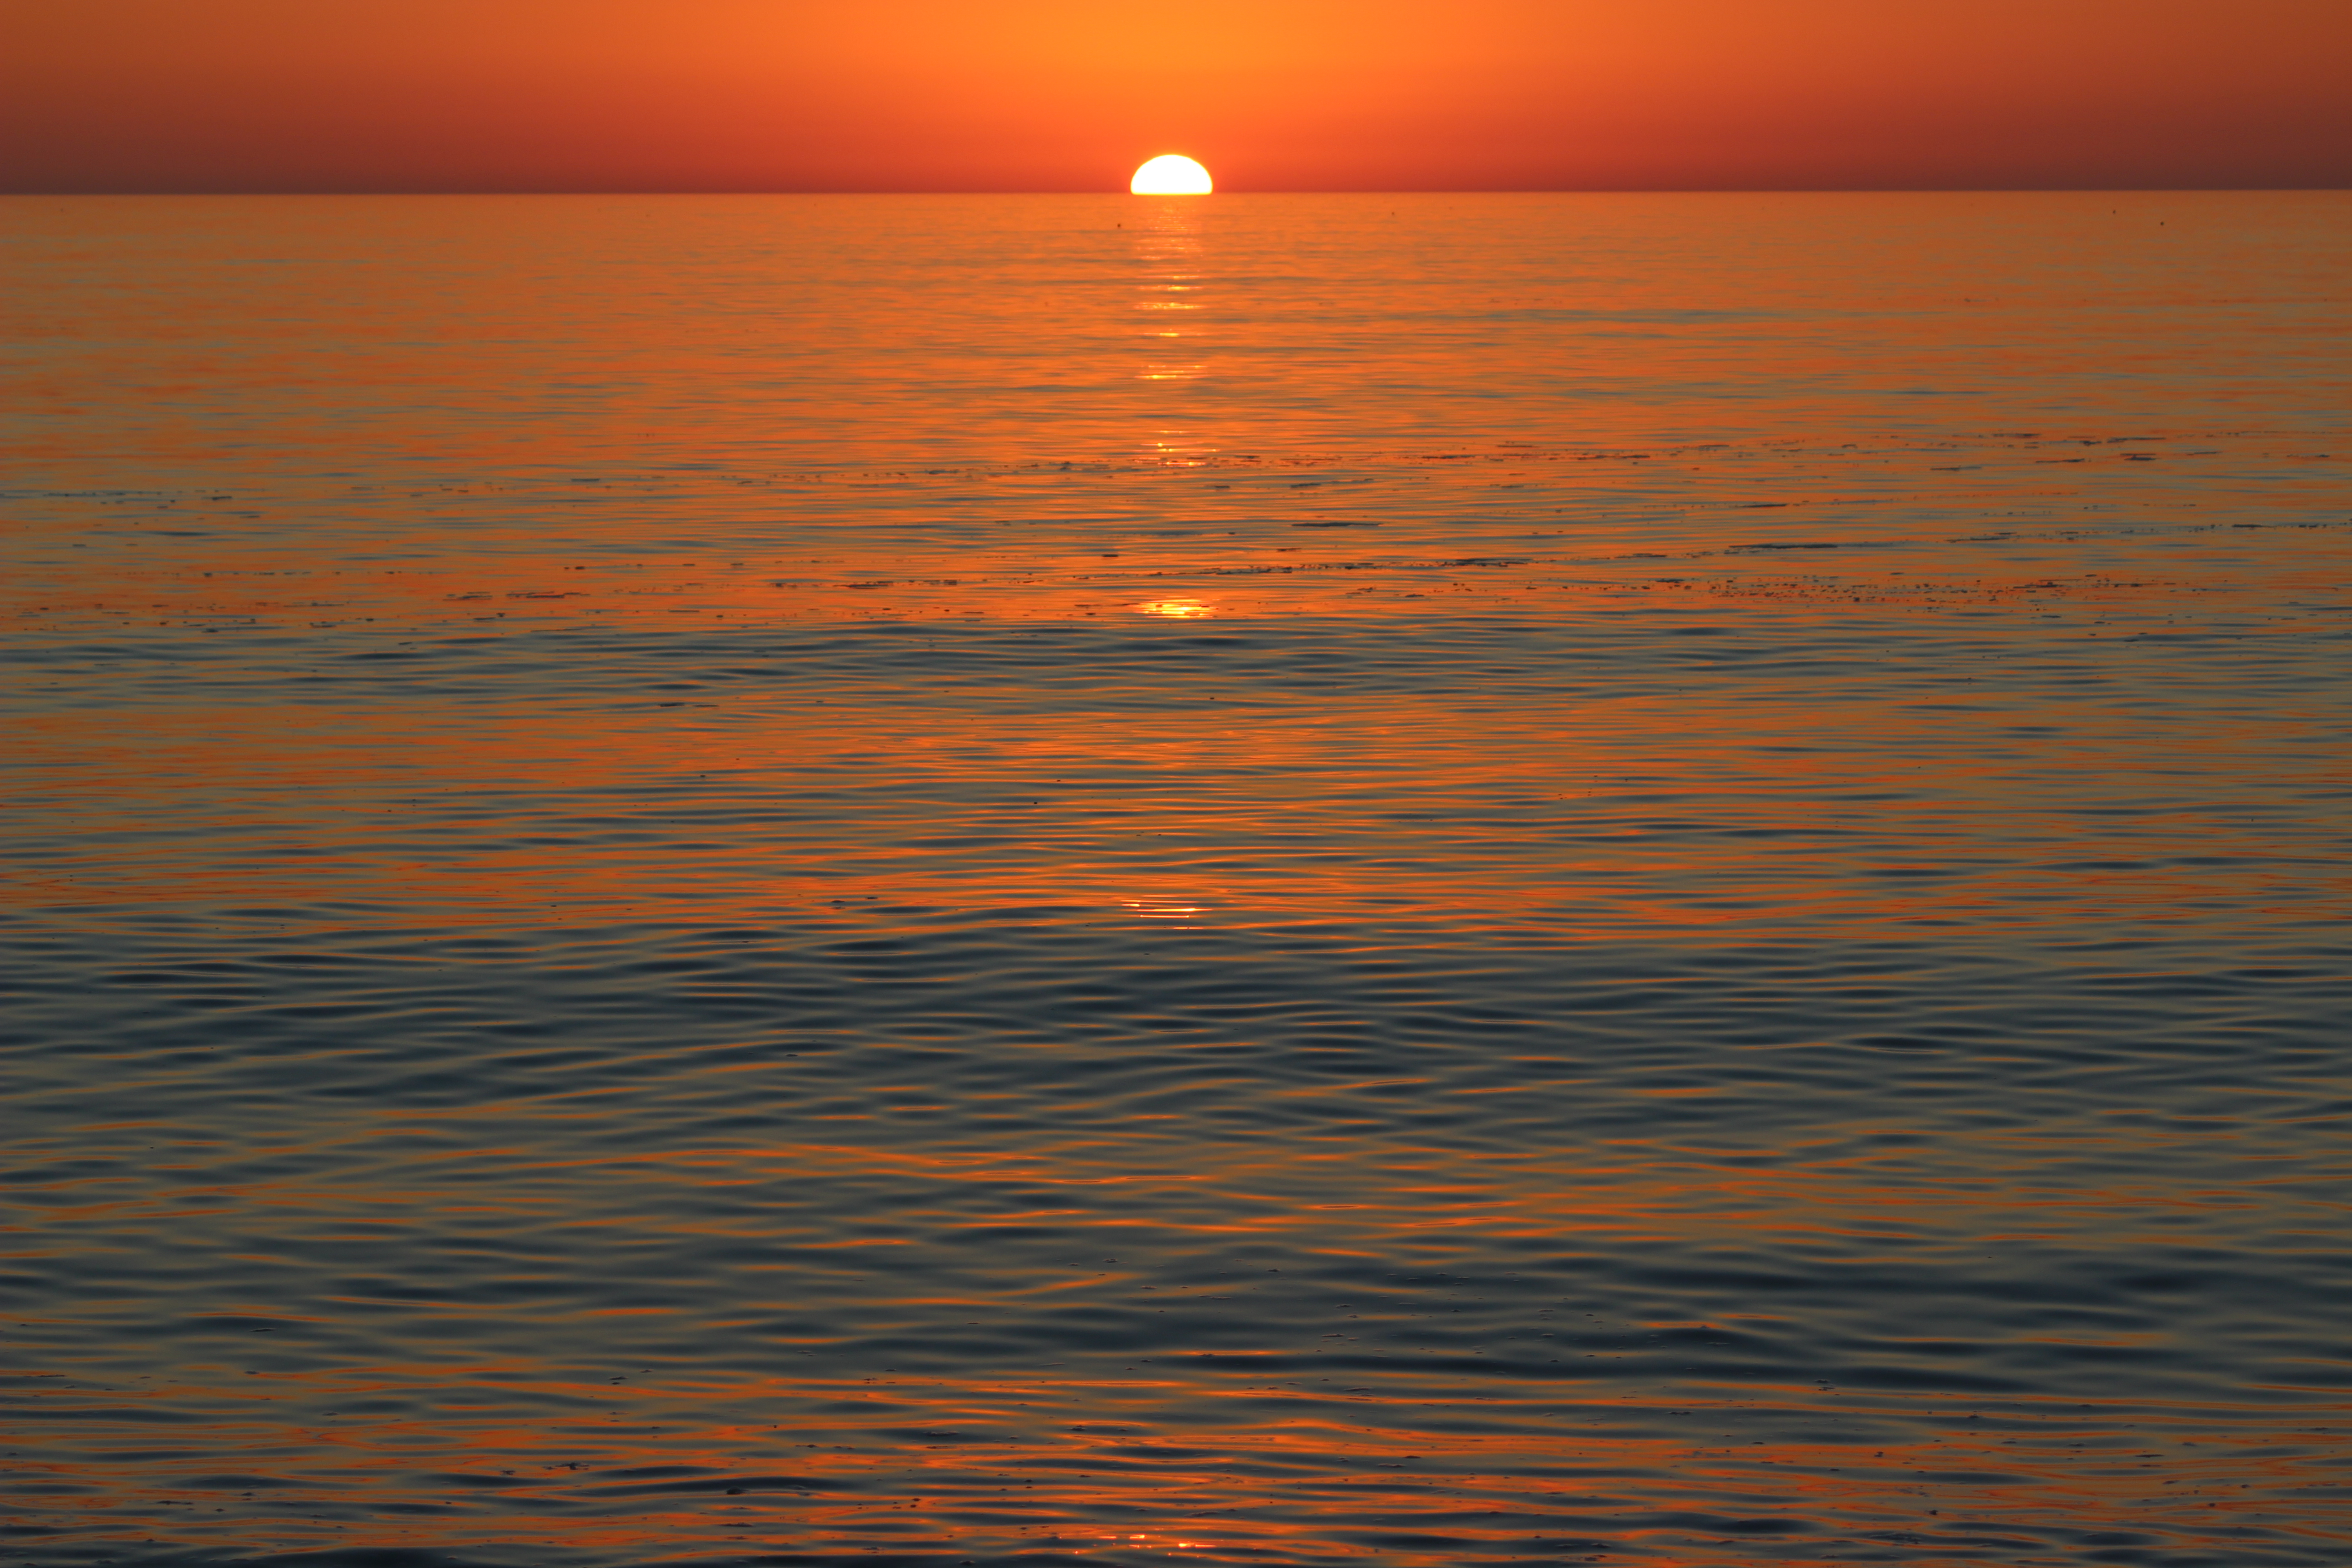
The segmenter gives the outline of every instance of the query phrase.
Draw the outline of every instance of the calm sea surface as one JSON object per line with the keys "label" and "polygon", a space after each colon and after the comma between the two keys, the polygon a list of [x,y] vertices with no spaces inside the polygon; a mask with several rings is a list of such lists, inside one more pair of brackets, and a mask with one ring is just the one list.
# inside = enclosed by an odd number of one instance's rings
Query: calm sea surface
{"label": "calm sea surface", "polygon": [[656,1563],[2065,1564],[2343,1568],[2352,1553],[2352,1246],[2347,1246],[2347,677],[2352,195],[2133,195],[31,199],[0,203],[10,319],[11,863],[5,1563],[627,1568]]}

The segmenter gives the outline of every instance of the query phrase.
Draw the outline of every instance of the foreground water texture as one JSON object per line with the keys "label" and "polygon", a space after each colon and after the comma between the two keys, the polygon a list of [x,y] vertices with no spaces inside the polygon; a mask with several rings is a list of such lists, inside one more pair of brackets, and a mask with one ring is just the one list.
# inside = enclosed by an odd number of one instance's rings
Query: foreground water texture
{"label": "foreground water texture", "polygon": [[2336,1568],[2350,1561],[2344,930],[2347,217],[2343,195],[15,200],[9,218],[24,415],[9,497],[19,889],[13,916],[6,1561],[41,1565],[290,1563],[611,1568],[656,1563],[2067,1564]]}

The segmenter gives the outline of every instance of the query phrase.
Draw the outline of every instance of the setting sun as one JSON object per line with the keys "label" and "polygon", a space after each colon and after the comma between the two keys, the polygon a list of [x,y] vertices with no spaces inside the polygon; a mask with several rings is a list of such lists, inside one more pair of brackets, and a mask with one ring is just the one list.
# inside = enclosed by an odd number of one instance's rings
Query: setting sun
{"label": "setting sun", "polygon": [[1213,185],[1209,173],[1200,163],[1187,156],[1171,153],[1153,157],[1139,167],[1130,181],[1131,194],[1175,195],[1211,194]]}

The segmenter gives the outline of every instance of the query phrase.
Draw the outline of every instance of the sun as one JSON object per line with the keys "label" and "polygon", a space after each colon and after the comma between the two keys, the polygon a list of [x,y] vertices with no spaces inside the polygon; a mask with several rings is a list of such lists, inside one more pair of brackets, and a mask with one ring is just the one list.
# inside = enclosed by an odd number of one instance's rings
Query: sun
{"label": "sun", "polygon": [[1152,157],[1137,169],[1130,182],[1130,193],[1156,195],[1200,195],[1212,193],[1213,184],[1209,172],[1195,160],[1182,155],[1171,153]]}

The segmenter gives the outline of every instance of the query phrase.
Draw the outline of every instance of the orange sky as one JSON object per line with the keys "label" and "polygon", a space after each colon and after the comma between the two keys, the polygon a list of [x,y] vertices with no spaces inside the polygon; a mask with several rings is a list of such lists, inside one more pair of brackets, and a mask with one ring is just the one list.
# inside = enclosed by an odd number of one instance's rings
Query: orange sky
{"label": "orange sky", "polygon": [[2352,3],[2341,0],[3,0],[7,44],[0,53],[0,184],[16,191],[652,190],[1115,191],[1144,155],[1176,149],[1202,158],[1227,190],[2345,185],[2352,181]]}

